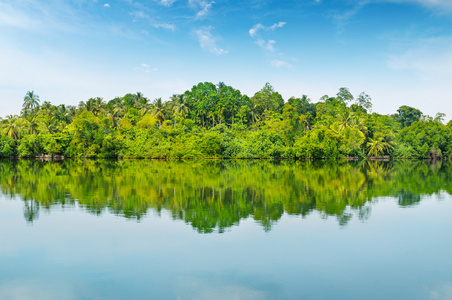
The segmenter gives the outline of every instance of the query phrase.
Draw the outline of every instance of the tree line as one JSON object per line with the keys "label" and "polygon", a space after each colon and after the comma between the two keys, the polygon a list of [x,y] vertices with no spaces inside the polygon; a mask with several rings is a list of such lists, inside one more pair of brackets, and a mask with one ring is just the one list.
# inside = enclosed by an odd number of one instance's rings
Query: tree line
{"label": "tree line", "polygon": [[47,101],[41,102],[38,95],[32,91],[27,92],[23,100],[23,108],[19,115],[12,115],[0,120],[0,157],[36,157],[44,155],[69,157],[186,159],[195,158],[244,158],[337,159],[349,157],[359,158],[389,156],[395,158],[429,158],[433,159],[448,158],[452,153],[452,122],[443,124],[445,114],[439,113],[434,117],[426,116],[418,109],[404,105],[391,115],[384,115],[372,112],[372,98],[364,92],[354,97],[347,88],[340,88],[335,96],[324,95],[315,103],[305,95],[298,98],[292,97],[286,101],[268,82],[250,98],[238,90],[221,82],[217,84],[205,82],[196,85],[182,94],[174,94],[167,102],[158,97],[152,101],[141,93],[129,94],[106,101],[99,97],[80,102],[78,106],[66,105],[54,105]]}

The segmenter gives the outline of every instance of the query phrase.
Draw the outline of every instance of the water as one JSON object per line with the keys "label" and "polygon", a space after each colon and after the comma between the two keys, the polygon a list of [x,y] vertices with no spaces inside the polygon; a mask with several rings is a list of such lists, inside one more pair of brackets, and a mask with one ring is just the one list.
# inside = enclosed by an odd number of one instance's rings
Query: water
{"label": "water", "polygon": [[242,161],[197,161],[191,162],[125,161],[121,162],[99,161],[46,163],[34,161],[2,161],[0,165],[0,299],[452,299],[452,204],[450,178],[452,167],[448,162],[345,163]]}

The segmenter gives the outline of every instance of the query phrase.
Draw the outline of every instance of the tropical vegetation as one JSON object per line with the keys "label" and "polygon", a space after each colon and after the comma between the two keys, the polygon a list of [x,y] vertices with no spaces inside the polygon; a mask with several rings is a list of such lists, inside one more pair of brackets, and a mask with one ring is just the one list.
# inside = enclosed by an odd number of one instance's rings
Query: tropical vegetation
{"label": "tropical vegetation", "polygon": [[62,104],[54,105],[47,101],[41,102],[39,96],[33,91],[25,93],[21,115],[12,115],[0,120],[0,157],[36,157],[45,155],[70,157],[187,159],[196,158],[254,158],[327,159],[379,157],[410,158],[429,158],[433,159],[448,158],[452,153],[452,122],[444,124],[444,113],[438,113],[434,118],[423,114],[419,109],[403,105],[393,115],[383,115],[372,111],[372,98],[364,92],[355,98],[347,88],[340,88],[335,96],[324,95],[316,104],[305,95],[284,100],[282,96],[268,83],[251,97],[243,94],[238,90],[221,82],[217,84],[205,82],[196,85],[182,94],[176,94],[166,101],[159,98],[152,101],[140,93],[129,94],[106,101],[98,97],[82,101],[76,106]]}

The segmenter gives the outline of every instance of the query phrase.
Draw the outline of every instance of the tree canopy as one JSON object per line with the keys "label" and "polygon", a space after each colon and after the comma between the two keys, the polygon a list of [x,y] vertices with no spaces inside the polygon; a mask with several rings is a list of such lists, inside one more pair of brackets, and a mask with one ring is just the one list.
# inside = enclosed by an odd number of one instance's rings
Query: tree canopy
{"label": "tree canopy", "polygon": [[292,97],[285,101],[269,82],[251,97],[224,83],[202,82],[181,94],[174,94],[167,100],[159,98],[151,100],[139,92],[127,94],[107,101],[100,97],[91,98],[74,106],[62,104],[54,105],[47,101],[41,103],[37,94],[33,91],[26,93],[21,114],[0,120],[0,157],[34,157],[44,155],[72,157],[145,158],[257,158],[334,159],[350,157],[359,158],[389,156],[399,158],[431,158],[436,159],[448,157],[452,154],[452,124],[443,124],[445,113],[439,113],[433,118],[425,115],[418,109],[403,105],[392,115],[382,115],[372,111],[372,98],[363,91],[355,98],[348,88],[342,87],[334,97],[325,95],[315,103],[307,95]]}

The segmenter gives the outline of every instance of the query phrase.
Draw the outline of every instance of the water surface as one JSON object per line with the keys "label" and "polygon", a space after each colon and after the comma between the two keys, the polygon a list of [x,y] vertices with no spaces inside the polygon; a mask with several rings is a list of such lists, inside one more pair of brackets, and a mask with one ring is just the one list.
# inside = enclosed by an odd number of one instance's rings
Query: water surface
{"label": "water surface", "polygon": [[344,163],[241,161],[170,161],[66,161],[62,162],[0,161],[0,299],[350,299],[452,299],[452,203],[450,177],[452,166],[447,162],[360,162]]}

